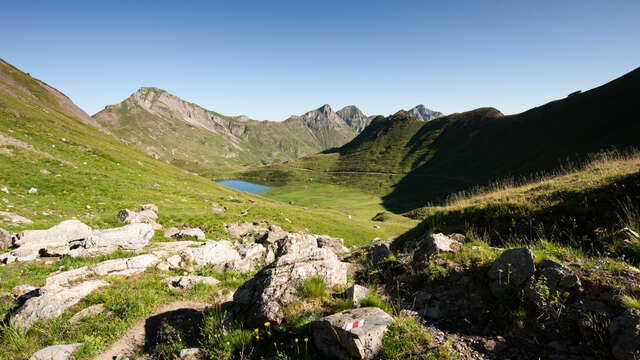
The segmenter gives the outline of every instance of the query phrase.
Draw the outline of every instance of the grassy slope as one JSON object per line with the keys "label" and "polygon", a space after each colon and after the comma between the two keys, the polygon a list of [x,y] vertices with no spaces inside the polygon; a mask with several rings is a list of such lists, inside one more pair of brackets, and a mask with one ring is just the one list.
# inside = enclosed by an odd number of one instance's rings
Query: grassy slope
{"label": "grassy slope", "polygon": [[[537,107],[521,114],[505,116],[495,109],[485,108],[459,114],[454,114],[425,123],[419,123],[404,112],[400,112],[383,121],[372,124],[356,138],[332,154],[314,155],[286,165],[291,168],[292,181],[309,176],[322,180],[336,181],[385,196],[385,206],[393,211],[401,212],[444,200],[449,194],[489,184],[497,180],[510,177],[530,177],[542,172],[553,172],[568,162],[584,162],[590,154],[613,147],[626,150],[638,146],[637,134],[640,130],[635,102],[640,89],[640,68],[603,86]],[[269,169],[261,168],[243,175],[258,178],[265,170],[282,169],[281,166]],[[340,181],[340,172],[351,172],[355,174],[344,174],[349,180]],[[314,170],[314,174],[302,175],[301,168]],[[385,177],[391,177],[371,181],[371,177]],[[388,173],[401,173],[394,177]]]}
{"label": "grassy slope", "polygon": [[[108,107],[93,116],[96,120],[126,142],[134,145],[144,152],[151,151],[159,155],[160,159],[190,170],[206,172],[220,166],[226,166],[280,162],[319,152],[327,148],[342,145],[355,137],[356,132],[346,125],[335,129],[321,126],[312,131],[303,124],[300,119],[295,117],[283,122],[259,121],[252,120],[241,121],[210,111],[206,111],[223,118],[238,127],[246,126],[246,130],[233,141],[229,135],[217,134],[205,129],[194,127],[181,120],[179,115],[162,116],[148,112],[128,99],[117,105]],[[163,90],[149,88],[150,92]],[[238,155],[231,157],[225,155],[233,153]],[[192,103],[187,106],[198,106]],[[162,109],[170,113],[170,109]]]}

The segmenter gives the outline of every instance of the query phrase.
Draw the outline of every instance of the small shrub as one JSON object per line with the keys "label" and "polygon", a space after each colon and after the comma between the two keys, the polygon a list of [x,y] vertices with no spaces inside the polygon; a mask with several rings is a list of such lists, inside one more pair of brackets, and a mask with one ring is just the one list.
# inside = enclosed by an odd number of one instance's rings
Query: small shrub
{"label": "small shrub", "polygon": [[555,318],[557,320],[561,315],[570,294],[567,292],[561,293],[558,291],[552,292],[547,285],[547,281],[546,277],[542,276],[531,284],[531,291],[535,292],[536,298],[536,304],[542,311],[545,315]]}
{"label": "small shrub", "polygon": [[355,306],[353,302],[353,301],[343,298],[337,298],[331,305],[331,309],[333,313],[335,313],[350,309],[353,309]]}
{"label": "small shrub", "polygon": [[517,287],[506,284],[503,284],[500,289],[496,301],[497,311],[497,315],[512,325],[518,324],[525,320],[527,315],[526,306],[526,296],[524,290]]}
{"label": "small shrub", "polygon": [[360,300],[360,307],[377,307],[383,310],[389,314],[392,314],[392,309],[388,303],[383,300],[376,290],[372,290],[367,296]]}
{"label": "small shrub", "polygon": [[409,317],[397,317],[395,322],[390,325],[383,338],[379,354],[379,359],[418,359],[419,355],[429,352],[429,346],[432,340],[430,335],[424,327],[413,318]]}
{"label": "small shrub", "polygon": [[304,280],[301,286],[300,291],[300,296],[303,298],[320,298],[325,296],[327,288],[326,284],[323,278],[319,276],[315,275],[311,277]]}
{"label": "small shrub", "polygon": [[640,310],[640,299],[634,297],[629,295],[622,295],[620,298],[620,302],[623,307],[627,308],[631,308]]}

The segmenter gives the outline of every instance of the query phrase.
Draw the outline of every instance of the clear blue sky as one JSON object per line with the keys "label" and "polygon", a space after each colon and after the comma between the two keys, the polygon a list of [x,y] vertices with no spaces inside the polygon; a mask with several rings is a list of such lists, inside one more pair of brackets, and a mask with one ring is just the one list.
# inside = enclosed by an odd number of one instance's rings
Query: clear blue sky
{"label": "clear blue sky", "polygon": [[0,57],[63,91],[90,115],[110,104],[120,102],[141,86],[157,86],[185,99],[227,115],[246,114],[255,119],[281,120],[328,103],[335,109],[353,103],[369,114],[388,114],[420,103],[448,114],[490,105],[506,113],[517,113],[580,89],[585,90],[615,78],[640,66],[640,0],[619,1],[401,1],[219,1],[26,1],[4,1],[0,6]]}

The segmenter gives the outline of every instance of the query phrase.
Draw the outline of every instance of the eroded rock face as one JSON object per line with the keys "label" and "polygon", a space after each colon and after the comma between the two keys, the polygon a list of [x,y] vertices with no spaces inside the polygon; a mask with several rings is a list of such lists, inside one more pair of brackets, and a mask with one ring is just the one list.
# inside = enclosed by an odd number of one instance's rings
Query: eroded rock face
{"label": "eroded rock face", "polygon": [[185,263],[189,264],[193,264],[197,266],[213,265],[220,270],[231,270],[236,268],[242,262],[242,258],[229,241],[224,240],[222,241],[208,241],[200,246],[187,248],[183,250],[179,254]]}
{"label": "eroded rock face", "polygon": [[535,256],[533,252],[528,248],[516,248],[505,250],[494,262],[488,273],[491,283],[492,292],[496,293],[499,289],[501,285],[508,284],[512,286],[523,286],[531,277],[535,271],[535,266],[534,262]]}
{"label": "eroded rock face", "polygon": [[148,244],[154,233],[153,225],[142,223],[133,223],[122,227],[97,231],[81,240],[71,242],[71,249],[68,254],[72,257],[81,257],[94,256],[113,253],[118,250],[131,251],[138,251]]}
{"label": "eroded rock face", "polygon": [[640,358],[640,310],[634,309],[627,309],[623,314],[613,319],[609,326],[609,331],[611,342],[611,351],[616,360],[635,360]]}
{"label": "eroded rock face", "polygon": [[373,359],[377,354],[382,343],[382,339],[389,325],[393,322],[393,318],[382,310],[375,307],[367,307],[356,309],[348,310],[328,316],[318,320],[311,322],[314,342],[317,348],[328,358],[344,360],[353,359]]}
{"label": "eroded rock face", "polygon": [[266,265],[272,262],[276,259],[286,254],[295,254],[306,248],[317,248],[318,244],[315,236],[311,235],[292,233],[288,233],[286,236],[276,241],[268,247],[265,261]]}
{"label": "eroded rock face", "polygon": [[268,230],[263,237],[256,240],[257,242],[261,243],[272,244],[278,240],[279,240],[288,235],[288,232],[284,231],[283,229],[276,225],[270,225],[268,229]]}
{"label": "eroded rock face", "polygon": [[294,303],[299,300],[299,289],[304,280],[313,276],[322,277],[329,288],[346,284],[347,264],[340,262],[334,253],[326,249],[318,248],[314,246],[300,248],[296,247],[309,239],[299,238],[300,242],[289,247],[280,249],[281,255],[273,262],[265,267],[250,280],[237,290],[234,296],[235,310],[238,315],[243,318],[252,326],[259,326],[266,321],[280,323],[284,316],[284,307]]}
{"label": "eroded rock face", "polygon": [[26,330],[39,321],[46,321],[58,317],[67,309],[73,306],[93,291],[101,287],[110,285],[106,281],[100,280],[91,280],[69,287],[64,287],[55,285],[39,288],[40,295],[29,299],[17,310],[11,319],[11,323],[18,328]]}
{"label": "eroded rock face", "polygon": [[70,242],[90,236],[93,230],[90,227],[77,220],[68,220],[61,223],[46,230],[26,230],[17,235],[14,245],[19,247],[10,253],[16,257],[18,261],[25,261],[32,260],[40,256],[41,252],[53,256],[66,255],[69,251],[69,246]]}
{"label": "eroded rock face", "polygon": [[334,238],[327,235],[319,235],[315,237],[319,248],[326,248],[332,251],[336,254],[346,253],[350,250],[344,246],[344,240],[340,238]]}
{"label": "eroded rock face", "polygon": [[75,343],[77,344],[58,345],[50,346],[38,351],[31,356],[30,360],[66,360],[71,359],[73,353],[82,347],[84,345],[81,343]]}

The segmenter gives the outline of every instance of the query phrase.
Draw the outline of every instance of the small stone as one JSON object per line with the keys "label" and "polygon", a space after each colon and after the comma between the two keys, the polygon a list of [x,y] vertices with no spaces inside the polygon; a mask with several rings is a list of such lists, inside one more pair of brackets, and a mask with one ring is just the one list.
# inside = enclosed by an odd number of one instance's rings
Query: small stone
{"label": "small stone", "polygon": [[0,189],[0,191],[5,192],[3,193],[9,194],[9,191],[7,187],[6,186],[2,186]]}
{"label": "small stone", "polygon": [[355,306],[358,307],[360,306],[360,300],[364,298],[369,295],[370,291],[369,289],[365,287],[360,285],[354,284],[354,285],[350,287],[345,291],[345,295],[347,299],[352,301]]}
{"label": "small stone", "polygon": [[78,312],[71,317],[69,321],[73,324],[77,323],[78,322],[86,317],[96,315],[102,313],[105,309],[105,305],[103,304],[97,304],[88,307]]}
{"label": "small stone", "polygon": [[46,175],[50,175],[51,173],[51,172],[45,169],[41,169],[40,172],[41,174]]}
{"label": "small stone", "polygon": [[37,188],[32,188],[34,187],[30,188],[28,191],[28,194],[36,194],[38,192]]}

